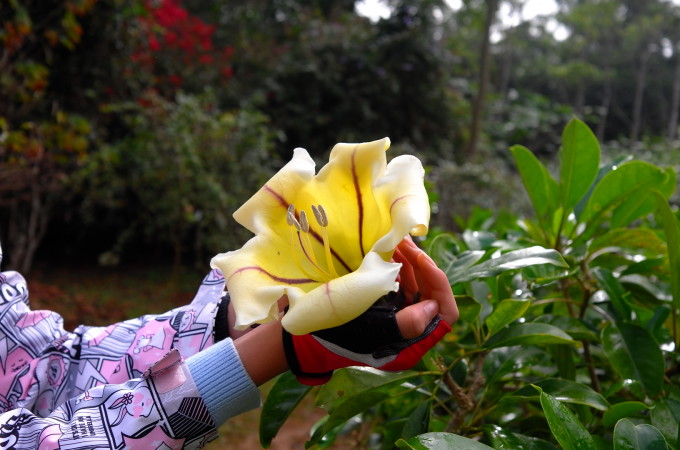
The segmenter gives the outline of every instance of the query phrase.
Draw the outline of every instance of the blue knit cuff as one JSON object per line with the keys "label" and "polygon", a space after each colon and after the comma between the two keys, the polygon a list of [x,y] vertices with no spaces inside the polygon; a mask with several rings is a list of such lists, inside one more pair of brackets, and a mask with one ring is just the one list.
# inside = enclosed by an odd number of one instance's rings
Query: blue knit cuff
{"label": "blue knit cuff", "polygon": [[245,370],[231,339],[227,338],[200,352],[190,357],[186,361],[195,383],[216,426],[221,426],[227,419],[252,409],[259,407],[261,403],[259,390]]}

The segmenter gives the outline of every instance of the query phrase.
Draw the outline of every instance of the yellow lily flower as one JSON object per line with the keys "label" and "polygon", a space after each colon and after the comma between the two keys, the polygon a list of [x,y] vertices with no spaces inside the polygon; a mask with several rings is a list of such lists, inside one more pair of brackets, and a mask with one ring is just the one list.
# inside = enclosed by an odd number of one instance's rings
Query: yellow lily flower
{"label": "yellow lily flower", "polygon": [[292,159],[255,194],[234,213],[234,219],[255,234],[241,249],[216,255],[210,265],[222,272],[236,312],[236,328],[243,329],[255,323],[265,323],[279,319],[278,299],[287,294],[290,308],[281,321],[284,328],[293,334],[303,334],[343,324],[363,313],[381,296],[398,289],[397,278],[401,264],[390,261],[396,246],[409,233],[418,237],[427,233],[430,214],[428,198],[423,183],[424,171],[419,159],[410,155],[397,156],[387,164],[385,152],[390,146],[389,138],[361,144],[337,144],[331,151],[329,162],[315,175],[315,163],[305,149],[296,148]]}

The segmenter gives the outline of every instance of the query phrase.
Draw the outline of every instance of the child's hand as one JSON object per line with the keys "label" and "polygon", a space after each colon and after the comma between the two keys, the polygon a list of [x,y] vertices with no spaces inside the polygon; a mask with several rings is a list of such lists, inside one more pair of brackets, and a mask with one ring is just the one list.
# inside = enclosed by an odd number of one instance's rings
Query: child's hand
{"label": "child's hand", "polygon": [[408,235],[395,249],[394,260],[403,264],[400,274],[400,289],[406,297],[412,299],[419,295],[420,301],[407,306],[397,312],[396,317],[402,336],[407,339],[413,338],[421,335],[432,320],[438,314],[443,321],[450,325],[457,321],[459,313],[447,276],[424,251],[422,251]]}
{"label": "child's hand", "polygon": [[383,297],[362,315],[343,325],[305,335],[292,335],[283,330],[283,342],[289,367],[302,383],[313,385],[324,383],[329,380],[334,369],[351,366],[370,366],[389,371],[407,370],[415,365],[429,349],[451,330],[451,325],[458,319],[458,310],[446,275],[436,265],[408,236],[397,248],[394,259],[404,265],[400,274],[400,293]]}

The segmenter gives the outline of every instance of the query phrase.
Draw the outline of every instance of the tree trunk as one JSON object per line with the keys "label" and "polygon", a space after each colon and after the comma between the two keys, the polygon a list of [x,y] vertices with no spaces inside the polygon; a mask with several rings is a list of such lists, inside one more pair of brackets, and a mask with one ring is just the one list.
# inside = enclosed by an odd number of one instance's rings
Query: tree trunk
{"label": "tree trunk", "polygon": [[603,142],[606,126],[607,119],[609,114],[610,107],[612,94],[612,84],[611,77],[609,73],[609,68],[608,63],[605,67],[605,77],[603,89],[603,97],[601,105],[601,115],[600,120],[597,126],[597,130],[596,134],[599,142]]}
{"label": "tree trunk", "polygon": [[646,85],[646,75],[648,64],[651,54],[650,49],[645,49],[642,54],[636,75],[635,93],[633,109],[633,119],[631,127],[630,139],[634,141],[638,140],[641,126],[642,107],[644,92]]}
{"label": "tree trunk", "polygon": [[490,49],[490,41],[491,27],[495,18],[499,0],[486,0],[486,14],[483,37],[480,53],[479,67],[478,90],[473,106],[470,138],[463,154],[458,154],[456,160],[459,163],[472,159],[476,152],[482,125],[482,116],[484,105],[484,101],[488,83],[489,75]]}
{"label": "tree trunk", "polygon": [[680,42],[676,44],[675,54],[676,62],[673,80],[670,117],[669,116],[668,129],[668,140],[674,140],[677,136],[678,125],[680,102]]}

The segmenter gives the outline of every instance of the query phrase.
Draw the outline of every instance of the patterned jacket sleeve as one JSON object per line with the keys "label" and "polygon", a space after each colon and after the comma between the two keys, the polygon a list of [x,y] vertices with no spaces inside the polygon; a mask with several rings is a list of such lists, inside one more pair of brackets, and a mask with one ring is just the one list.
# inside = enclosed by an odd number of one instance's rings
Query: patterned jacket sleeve
{"label": "patterned jacket sleeve", "polygon": [[[194,380],[192,370],[214,373],[205,361],[219,358],[219,365],[231,367],[238,389],[231,389],[233,396],[220,400],[237,402],[232,409],[220,407],[219,421],[255,406],[260,402],[254,384],[249,380],[229,338],[212,347],[215,340],[225,337],[220,325],[226,323],[226,302],[220,301],[225,282],[218,271],[212,271],[204,280],[191,304],[160,315],[149,315],[104,327],[78,326],[74,332],[64,331],[62,318],[54,312],[29,310],[28,291],[24,278],[16,272],[0,272],[0,448],[135,448],[199,448],[215,435],[215,415],[201,394],[202,389]],[[187,365],[182,358],[190,358]]]}

